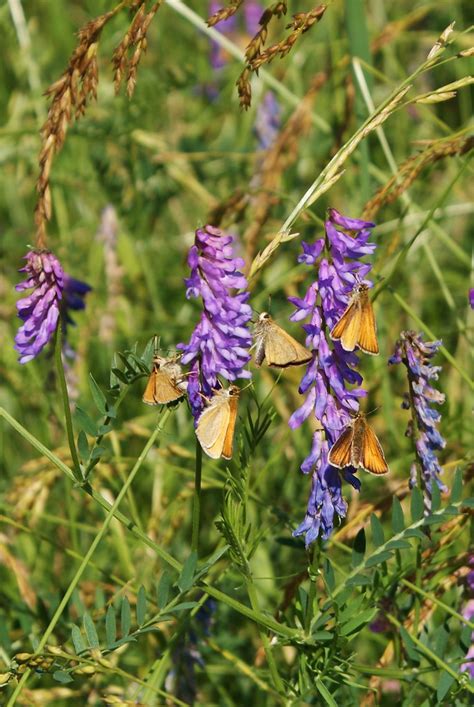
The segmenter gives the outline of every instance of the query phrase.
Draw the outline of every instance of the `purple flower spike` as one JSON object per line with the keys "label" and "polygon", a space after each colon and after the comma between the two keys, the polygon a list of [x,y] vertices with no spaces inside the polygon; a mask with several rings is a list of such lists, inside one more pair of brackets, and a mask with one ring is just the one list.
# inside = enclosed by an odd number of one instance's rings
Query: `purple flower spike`
{"label": "purple flower spike", "polygon": [[[220,386],[217,376],[221,376],[229,381],[251,377],[250,371],[244,369],[250,359],[249,351],[252,341],[248,325],[253,312],[247,302],[250,293],[243,291],[247,286],[247,280],[239,270],[244,264],[242,259],[234,257],[232,236],[226,235],[218,229],[209,225],[196,231],[195,242],[189,251],[188,262],[191,269],[190,277],[185,280],[188,298],[201,296],[203,303],[203,311],[188,344],[179,344],[177,348],[183,351],[182,363],[191,365],[191,373],[188,379],[188,394],[194,419],[197,420],[204,406],[203,395],[210,398],[213,390]],[[234,294],[235,289],[242,291]]]}
{"label": "purple flower spike", "polygon": [[474,308],[474,288],[471,288],[469,291],[469,300],[470,306],[473,310]]}
{"label": "purple flower spike", "polygon": [[[447,490],[440,478],[442,470],[437,458],[437,452],[445,447],[445,441],[441,436],[437,428],[441,417],[440,413],[433,408],[433,404],[442,404],[446,397],[435,388],[431,386],[430,381],[437,379],[440,368],[432,365],[431,360],[441,345],[441,341],[429,342],[424,342],[421,335],[411,331],[402,332],[395,348],[394,353],[389,360],[389,364],[397,364],[402,363],[406,366],[407,370],[410,393],[402,405],[406,409],[412,408],[412,414],[415,420],[410,422],[407,431],[407,436],[414,437],[414,441],[418,465],[421,471],[425,494],[425,504],[428,510],[431,504],[431,488],[434,480],[443,493]],[[411,486],[416,485],[416,467],[415,473],[411,475]]]}
{"label": "purple flower spike", "polygon": [[19,363],[24,364],[35,358],[52,338],[56,330],[59,318],[61,318],[64,334],[68,323],[74,323],[69,315],[69,309],[84,309],[84,296],[91,289],[89,285],[74,279],[64,272],[58,260],[50,251],[29,251],[25,257],[27,264],[19,271],[27,274],[26,280],[16,286],[17,291],[32,289],[32,293],[17,302],[18,316],[23,322],[15,338],[15,348],[19,353]]}
{"label": "purple flower spike", "polygon": [[[312,473],[312,486],[305,518],[293,535],[304,535],[307,547],[320,536],[326,540],[332,532],[336,520],[345,517],[347,505],[342,496],[342,478],[359,491],[360,485],[354,469],[348,468],[342,472],[328,464],[328,451],[359,408],[359,399],[367,394],[361,386],[362,378],[355,369],[359,360],[355,352],[345,352],[339,343],[331,341],[329,333],[346,308],[354,285],[366,277],[372,266],[360,260],[374,251],[376,245],[368,242],[374,224],[357,219],[345,217],[334,209],[329,209],[329,217],[325,224],[325,236],[311,244],[302,242],[303,252],[298,258],[298,262],[317,268],[317,279],[309,287],[303,298],[289,298],[296,308],[291,317],[293,321],[306,321],[303,327],[307,335],[306,346],[313,350],[313,360],[309,363],[298,390],[305,395],[305,403],[290,416],[289,424],[292,429],[299,427],[308,416],[313,414],[321,428],[314,433],[311,451],[300,467],[304,474]],[[370,287],[370,281],[364,280]]]}
{"label": "purple flower spike", "polygon": [[52,253],[44,251],[29,251],[25,257],[26,265],[19,271],[26,273],[26,280],[16,286],[17,292],[33,288],[33,292],[17,302],[17,308],[18,316],[23,322],[15,338],[15,348],[20,354],[19,360],[21,364],[27,363],[37,356],[54,335],[60,314],[60,302],[62,298],[64,283],[64,272],[59,262]]}

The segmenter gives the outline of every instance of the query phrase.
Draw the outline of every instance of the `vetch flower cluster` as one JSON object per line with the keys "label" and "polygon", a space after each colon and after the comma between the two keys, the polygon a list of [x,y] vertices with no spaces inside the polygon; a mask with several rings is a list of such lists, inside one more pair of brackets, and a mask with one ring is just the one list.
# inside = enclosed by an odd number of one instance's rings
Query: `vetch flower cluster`
{"label": "vetch flower cluster", "polygon": [[345,217],[334,209],[329,209],[324,236],[311,244],[303,242],[303,252],[297,261],[316,269],[317,276],[302,299],[294,297],[289,298],[297,309],[291,317],[293,321],[308,321],[303,326],[306,333],[306,346],[314,352],[298,391],[306,397],[305,402],[290,418],[289,424],[292,429],[299,427],[312,413],[321,427],[313,435],[311,451],[300,467],[304,474],[312,473],[312,484],[305,518],[294,532],[295,536],[304,535],[307,547],[321,535],[326,540],[332,532],[336,518],[346,516],[347,505],[342,496],[342,477],[358,490],[361,485],[351,466],[341,471],[328,464],[328,452],[359,408],[359,399],[367,394],[361,386],[362,378],[355,369],[359,359],[354,352],[344,351],[339,342],[330,340],[330,332],[345,310],[354,286],[362,281],[371,287],[371,282],[365,279],[371,268],[370,264],[361,261],[363,257],[373,254],[376,246],[369,241],[374,223]]}
{"label": "vetch flower cluster", "polygon": [[25,257],[26,265],[19,271],[26,273],[26,279],[15,287],[17,291],[34,290],[16,303],[18,315],[23,322],[15,338],[15,349],[20,353],[19,362],[23,364],[29,362],[38,355],[54,335],[60,318],[62,319],[64,333],[68,324],[73,323],[68,310],[84,309],[84,296],[91,289],[89,285],[73,278],[64,272],[57,258],[50,251],[30,250]]}
{"label": "vetch flower cluster", "polygon": [[416,452],[417,462],[412,465],[410,477],[412,487],[417,484],[417,463],[420,470],[428,508],[431,494],[433,480],[443,492],[447,490],[440,478],[442,471],[437,455],[439,451],[444,448],[445,442],[438,429],[441,415],[432,405],[444,403],[446,397],[430,384],[432,380],[437,380],[441,367],[433,366],[431,361],[441,344],[440,341],[424,342],[421,335],[409,330],[401,334],[389,363],[396,364],[403,363],[407,369],[409,392],[405,397],[401,407],[412,410],[412,417],[407,430],[407,435],[413,438]]}
{"label": "vetch flower cluster", "polygon": [[203,311],[188,343],[177,345],[183,352],[181,364],[191,366],[187,390],[195,422],[204,407],[203,395],[208,399],[219,385],[218,374],[230,382],[240,378],[250,378],[252,373],[244,368],[250,360],[249,351],[252,341],[248,325],[253,312],[248,304],[247,280],[239,270],[244,264],[243,260],[234,256],[233,237],[210,225],[196,231],[195,242],[188,253],[188,263],[191,270],[190,277],[185,280],[187,298],[202,297]]}

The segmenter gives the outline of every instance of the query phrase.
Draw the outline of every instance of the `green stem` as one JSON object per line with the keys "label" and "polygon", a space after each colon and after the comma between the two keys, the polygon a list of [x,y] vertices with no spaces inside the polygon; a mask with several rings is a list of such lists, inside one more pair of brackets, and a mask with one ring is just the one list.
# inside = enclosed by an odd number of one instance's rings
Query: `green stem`
{"label": "green stem", "polygon": [[408,580],[401,578],[400,582],[412,590],[418,593],[429,601],[434,603],[446,612],[450,614],[457,619],[463,624],[474,630],[474,623],[463,616],[446,604],[440,600],[431,593],[425,591]]}
{"label": "green stem", "polygon": [[62,348],[63,334],[60,322],[55,333],[55,361],[62,397],[65,420],[68,442],[73,464],[73,472],[76,480],[82,482],[83,477],[74,437],[74,432],[70,407],[69,397],[62,358]]}
{"label": "green stem", "polygon": [[[89,562],[98,546],[105,534],[120,504],[127,492],[135,477],[142,465],[147,455],[163,428],[170,414],[170,410],[166,410],[154,431],[147,442],[117,497],[110,509],[99,532],[96,536],[75,574],[42,637],[34,653],[35,656],[41,653],[67,605]],[[22,676],[13,694],[7,703],[7,707],[13,707],[21,693],[32,671],[28,668]]]}
{"label": "green stem", "polygon": [[[276,633],[289,639],[301,640],[303,636],[300,630],[286,626],[265,615],[254,611],[250,608],[218,589],[207,585],[203,581],[202,586],[207,593],[244,616]],[[9,414],[4,408],[0,406],[0,416],[36,449],[72,480],[76,481],[72,470]],[[120,522],[138,539],[155,552],[157,556],[179,573],[182,571],[182,564],[165,550],[155,543],[144,533],[134,525],[133,521],[116,509],[113,516]],[[101,506],[108,512],[112,507],[110,503],[88,485],[81,485],[80,488],[87,493]]]}
{"label": "green stem", "polygon": [[[435,663],[438,667],[447,672],[454,678],[457,683],[459,683],[461,679],[460,673],[454,670],[443,660],[438,656],[427,646],[414,635],[410,634],[410,638],[417,647],[430,661]],[[386,616],[390,622],[399,629],[404,628],[402,624],[395,617],[388,613],[387,612]],[[465,684],[465,688],[474,695],[474,687],[472,687],[468,684]]]}
{"label": "green stem", "polygon": [[[84,472],[84,477],[86,481],[87,481],[93,468],[99,463],[100,457],[93,458],[93,453],[94,449],[100,445],[103,438],[106,434],[100,434],[96,439],[91,450],[90,459],[86,468]],[[119,408],[129,390],[129,385],[126,385],[121,391],[114,405],[115,411]],[[108,416],[104,417],[103,425],[105,426],[109,425],[113,418]]]}
{"label": "green stem", "polygon": [[[274,685],[276,689],[282,697],[285,693],[285,688],[282,680],[279,674],[275,659],[271,647],[269,638],[264,630],[260,629],[260,636],[264,649],[267,661]],[[254,610],[259,611],[258,599],[255,586],[251,577],[246,577],[246,585],[249,598],[251,605]]]}
{"label": "green stem", "polygon": [[197,553],[198,552],[199,538],[200,514],[201,508],[201,491],[202,469],[202,449],[196,436],[195,474],[195,483],[193,501],[192,524],[192,531],[191,550]]}

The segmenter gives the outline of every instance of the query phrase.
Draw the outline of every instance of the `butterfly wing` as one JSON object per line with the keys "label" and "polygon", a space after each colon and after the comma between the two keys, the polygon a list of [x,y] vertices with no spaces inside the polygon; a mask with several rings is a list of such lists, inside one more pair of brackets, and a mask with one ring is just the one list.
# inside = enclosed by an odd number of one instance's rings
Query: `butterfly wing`
{"label": "butterfly wing", "polygon": [[368,472],[377,475],[381,475],[387,473],[389,470],[381,445],[376,435],[370,427],[370,426],[366,424],[362,441],[361,453],[359,466]]}
{"label": "butterfly wing", "polygon": [[361,315],[358,340],[357,342],[360,349],[369,354],[376,355],[379,353],[379,349],[376,334],[376,325],[373,307],[369,296],[366,292],[361,299],[360,305]]}
{"label": "butterfly wing", "polygon": [[150,375],[143,395],[142,400],[145,404],[152,405],[156,405],[155,396],[155,387],[156,369],[154,368]]}
{"label": "butterfly wing", "polygon": [[156,404],[166,404],[177,400],[183,396],[184,392],[177,387],[174,380],[166,372],[159,370],[155,375],[155,387],[154,396]]}
{"label": "butterfly wing", "polygon": [[272,322],[265,335],[265,358],[269,366],[278,367],[285,367],[295,365],[301,365],[308,362],[312,359],[312,353],[276,324]]}
{"label": "butterfly wing", "polygon": [[361,308],[359,298],[355,297],[350,303],[340,318],[331,331],[331,339],[340,341],[342,348],[346,351],[353,351],[358,343],[360,333],[361,321]]}
{"label": "butterfly wing", "polygon": [[229,420],[222,450],[222,457],[226,459],[231,459],[233,452],[233,443],[236,423],[238,406],[238,395],[234,395],[229,398]]}
{"label": "butterfly wing", "polygon": [[224,398],[212,404],[201,413],[196,429],[196,434],[202,448],[208,456],[215,459],[220,458],[223,451],[229,426],[229,421],[231,413],[230,409],[229,400]]}
{"label": "butterfly wing", "polygon": [[329,452],[328,459],[330,464],[338,468],[343,468],[351,465],[352,452],[353,426],[348,426],[342,433],[336,441]]}

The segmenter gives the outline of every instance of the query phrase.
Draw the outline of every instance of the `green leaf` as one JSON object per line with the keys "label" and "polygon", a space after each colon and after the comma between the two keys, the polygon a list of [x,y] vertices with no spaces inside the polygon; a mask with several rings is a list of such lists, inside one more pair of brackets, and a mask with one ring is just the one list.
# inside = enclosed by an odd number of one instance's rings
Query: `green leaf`
{"label": "green leaf", "polygon": [[167,613],[178,613],[185,610],[191,609],[197,606],[198,606],[198,602],[192,601],[188,602],[184,602],[180,603],[169,609],[167,609]]}
{"label": "green leaf", "polygon": [[373,544],[377,547],[383,545],[385,541],[383,528],[379,520],[375,514],[371,514],[370,518]]}
{"label": "green leaf", "polygon": [[99,648],[100,645],[96,629],[93,621],[88,612],[85,612],[83,618],[83,624],[84,628],[89,644],[91,648]]}
{"label": "green leaf", "polygon": [[418,538],[422,540],[426,540],[427,538],[426,534],[419,528],[409,528],[404,532],[404,536],[407,538],[414,537]]}
{"label": "green leaf", "polygon": [[107,647],[110,648],[111,645],[115,643],[116,639],[116,619],[114,607],[110,604],[107,609],[105,621]]}
{"label": "green leaf", "polygon": [[314,641],[324,641],[331,640],[334,638],[334,634],[328,631],[322,630],[321,631],[317,631],[312,634],[312,637]]}
{"label": "green leaf", "polygon": [[145,622],[146,612],[146,592],[143,584],[139,589],[137,596],[136,611],[137,623],[140,628]]}
{"label": "green leaf", "polygon": [[81,632],[77,625],[73,625],[71,631],[71,636],[75,651],[78,655],[83,652],[87,650],[87,647]]}
{"label": "green leaf", "polygon": [[391,551],[383,551],[370,557],[366,560],[365,566],[368,568],[375,566],[391,559],[392,555]]}
{"label": "green leaf", "polygon": [[462,498],[463,484],[462,469],[457,469],[454,475],[453,483],[450,498],[450,503],[456,503],[460,502]]}
{"label": "green leaf", "polygon": [[160,609],[166,606],[172,582],[172,578],[167,570],[164,570],[161,576],[157,586],[157,604]]}
{"label": "green leaf", "polygon": [[101,457],[106,451],[105,447],[99,446],[97,446],[93,448],[90,456],[91,460],[95,460]]}
{"label": "green leaf", "polygon": [[335,581],[335,577],[333,569],[329,559],[326,558],[324,562],[324,576],[328,587],[331,593],[334,590],[336,582]]}
{"label": "green leaf", "polygon": [[301,606],[303,621],[306,621],[306,618],[308,606],[308,593],[302,586],[298,586],[298,598]]}
{"label": "green leaf", "polygon": [[78,425],[81,428],[88,434],[92,436],[97,436],[97,426],[94,420],[80,407],[76,406],[74,414]]}
{"label": "green leaf", "polygon": [[433,480],[431,487],[431,511],[434,512],[440,508],[441,504],[441,497],[439,488],[437,483]]}
{"label": "green leaf", "polygon": [[322,698],[325,704],[331,707],[338,707],[336,702],[324,684],[319,678],[314,681],[315,686]]}
{"label": "green leaf", "polygon": [[359,573],[349,578],[346,582],[347,586],[364,586],[372,584],[373,579]]}
{"label": "green leaf", "polygon": [[197,563],[197,554],[194,550],[188,557],[185,562],[180,576],[177,582],[178,587],[182,593],[190,589],[193,585],[194,579],[194,575]]}
{"label": "green leaf", "polygon": [[121,369],[117,368],[113,368],[111,372],[118,380],[127,385],[129,384],[129,380],[125,374]]}
{"label": "green leaf", "polygon": [[144,363],[147,367],[150,372],[153,359],[154,353],[154,346],[155,342],[153,336],[147,343],[145,347],[141,357]]}
{"label": "green leaf", "polygon": [[473,508],[474,506],[474,497],[470,497],[463,500],[463,505],[469,507],[469,508]]}
{"label": "green leaf", "polygon": [[52,675],[53,679],[63,684],[66,684],[74,681],[70,674],[63,670],[57,670]]}
{"label": "green leaf", "polygon": [[366,544],[365,531],[362,527],[358,532],[355,538],[353,547],[352,552],[352,566],[356,567],[363,562],[366,549]]}
{"label": "green leaf", "polygon": [[387,550],[406,549],[411,549],[411,545],[407,540],[399,539],[394,539],[396,540],[391,540],[387,542],[385,546]]}
{"label": "green leaf", "polygon": [[442,702],[450,689],[455,679],[452,675],[443,670],[438,678],[437,690],[436,694],[438,702]]}
{"label": "green leaf", "polygon": [[374,617],[377,614],[378,610],[375,606],[371,608],[366,610],[359,613],[342,626],[341,632],[340,632],[342,636],[347,636],[356,631],[360,627],[369,623]]}
{"label": "green leaf", "polygon": [[211,567],[219,561],[224,554],[226,554],[230,546],[227,544],[215,551],[207,561],[195,571],[195,580],[204,576],[208,572]]}
{"label": "green leaf", "polygon": [[125,595],[122,600],[121,609],[121,629],[122,637],[128,636],[130,631],[131,621],[131,615],[130,604],[128,599]]}
{"label": "green leaf", "polygon": [[77,442],[77,446],[80,458],[84,462],[89,459],[89,447],[86,435],[84,431],[80,430],[78,435]]}
{"label": "green leaf", "polygon": [[92,396],[95,404],[97,408],[102,415],[105,415],[107,410],[107,401],[105,396],[91,373],[89,373],[89,384]]}
{"label": "green leaf", "polygon": [[399,632],[406,650],[408,656],[413,662],[418,663],[420,662],[420,656],[417,651],[416,646],[411,637],[405,628],[402,625],[399,629]]}
{"label": "green leaf", "polygon": [[404,521],[404,516],[402,507],[400,502],[396,495],[394,496],[392,502],[392,528],[394,534],[398,534],[403,531],[405,526]]}
{"label": "green leaf", "polygon": [[424,514],[424,502],[422,493],[419,488],[415,486],[412,490],[411,495],[411,511],[412,521],[414,522],[418,521],[422,519]]}

